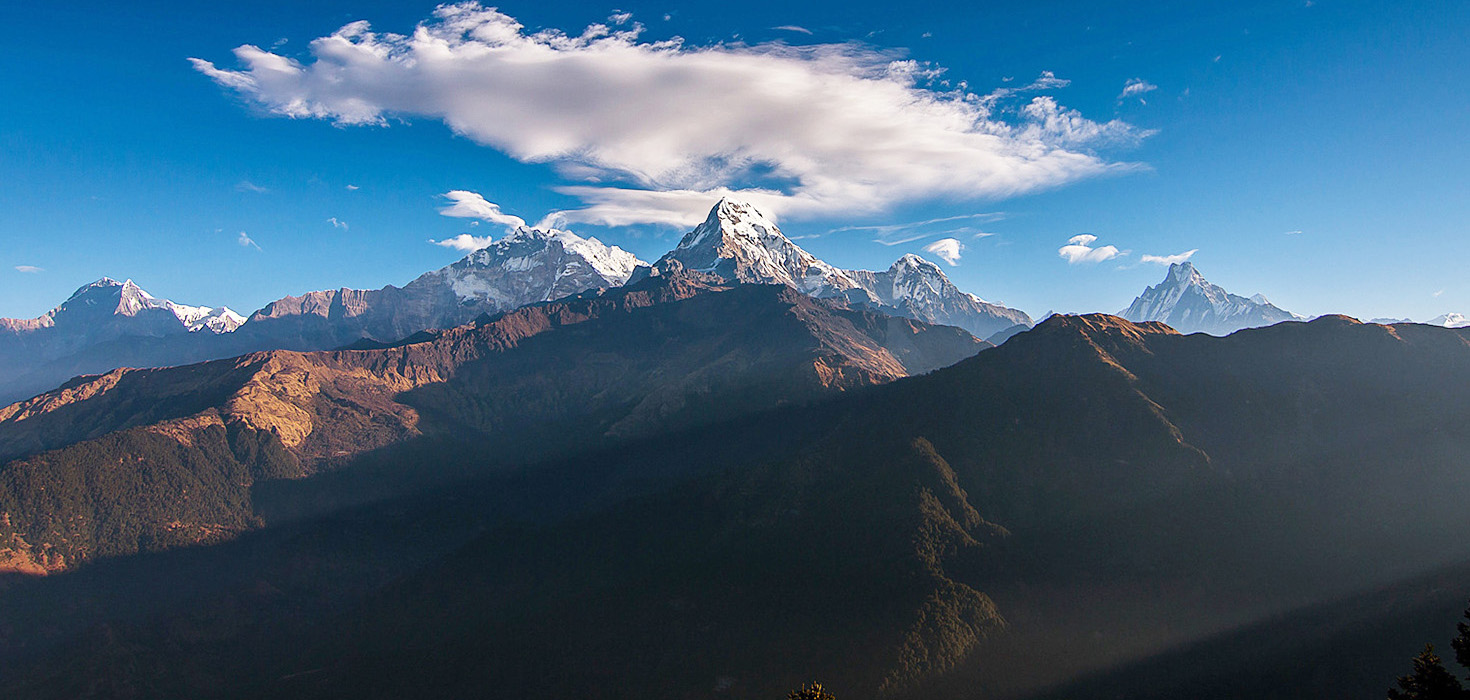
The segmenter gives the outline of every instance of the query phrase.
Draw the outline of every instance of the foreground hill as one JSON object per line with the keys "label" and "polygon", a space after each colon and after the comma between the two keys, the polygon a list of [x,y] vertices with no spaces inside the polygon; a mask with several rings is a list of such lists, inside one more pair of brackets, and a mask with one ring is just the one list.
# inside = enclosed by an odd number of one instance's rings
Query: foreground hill
{"label": "foreground hill", "polygon": [[306,477],[411,441],[476,442],[486,456],[453,467],[472,470],[570,452],[607,441],[709,423],[755,410],[884,382],[943,367],[989,346],[960,330],[833,306],[784,287],[747,285],[732,288],[698,276],[670,276],[624,288],[524,308],[392,347],[312,353],[273,351],[177,368],[122,370],[74,381],[59,389],[0,410],[0,510],[0,553],[9,568],[59,570],[88,559],[218,540],[261,524],[250,499],[252,485],[263,480]]}
{"label": "foreground hill", "polygon": [[[1214,338],[1106,316],[1057,317],[952,367],[814,404],[757,410],[681,430],[657,430],[617,445],[587,443],[546,463],[255,533],[229,544],[138,560],[122,557],[55,578],[10,580],[0,613],[11,640],[33,640],[5,666],[22,697],[96,696],[120,688],[158,697],[436,697],[467,696],[770,697],[817,677],[844,697],[1014,697],[1161,654],[1227,630],[1413,577],[1428,569],[1470,560],[1470,526],[1462,515],[1470,490],[1470,333],[1426,326],[1379,326],[1331,316]],[[393,461],[399,473],[436,467],[440,453]],[[286,483],[304,486],[363,468],[352,464],[330,474]]]}

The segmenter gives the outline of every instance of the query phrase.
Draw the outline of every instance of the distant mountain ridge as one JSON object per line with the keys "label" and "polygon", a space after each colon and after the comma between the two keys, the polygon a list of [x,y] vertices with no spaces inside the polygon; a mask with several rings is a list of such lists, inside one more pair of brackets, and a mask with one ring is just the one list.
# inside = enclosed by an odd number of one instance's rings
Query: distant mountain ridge
{"label": "distant mountain ridge", "polygon": [[400,288],[390,285],[378,290],[344,289],[314,292],[273,302],[252,314],[238,345],[241,350],[267,349],[322,350],[349,344],[364,339],[389,343],[427,329],[456,327],[483,315],[509,311],[531,303],[548,301],[593,289],[621,286],[641,261],[625,250],[565,231],[522,228],[444,268],[424,274]]}
{"label": "distant mountain ridge", "polygon": [[1160,321],[1183,333],[1203,332],[1213,335],[1227,335],[1241,329],[1271,325],[1282,321],[1306,319],[1301,316],[1276,307],[1260,294],[1247,298],[1233,294],[1207,281],[1191,262],[1172,263],[1164,280],[1157,285],[1146,288],[1120,316],[1134,322]]}

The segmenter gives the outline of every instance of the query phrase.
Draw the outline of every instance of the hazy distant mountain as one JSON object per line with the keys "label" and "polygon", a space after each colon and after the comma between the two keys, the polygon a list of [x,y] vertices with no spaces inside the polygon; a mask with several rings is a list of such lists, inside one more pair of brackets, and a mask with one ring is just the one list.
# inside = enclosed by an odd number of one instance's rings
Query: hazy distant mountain
{"label": "hazy distant mountain", "polygon": [[1426,322],[1426,324],[1451,328],[1457,328],[1470,327],[1470,318],[1463,314],[1459,313],[1445,313]]}
{"label": "hazy distant mountain", "polygon": [[1219,286],[1209,283],[1190,262],[1171,264],[1166,277],[1159,285],[1149,287],[1120,315],[1133,322],[1160,321],[1183,333],[1203,332],[1214,335],[1226,335],[1245,328],[1265,326],[1288,320],[1304,320],[1302,317],[1274,306],[1260,294],[1247,298],[1229,293]]}
{"label": "hazy distant mountain", "polygon": [[786,237],[776,224],[747,203],[723,199],[712,208],[705,221],[683,237],[677,246],[657,262],[654,269],[683,269],[712,274],[731,281],[784,284],[816,297],[840,297],[852,303],[931,323],[959,326],[981,339],[1016,324],[1031,326],[1031,319],[1024,312],[989,303],[976,296],[958,290],[936,264],[912,254],[903,256],[886,271],[842,270],[815,257]]}
{"label": "hazy distant mountain", "polygon": [[320,350],[346,345],[364,338],[388,343],[427,329],[455,327],[483,315],[508,311],[532,303],[552,300],[592,289],[618,287],[642,261],[624,250],[564,231],[522,228],[444,268],[423,274],[401,288],[389,286],[376,290],[339,289],[280,299],[255,312],[237,340],[237,351],[278,348],[302,350]]}
{"label": "hazy distant mountain", "polygon": [[246,319],[227,308],[186,305],[154,297],[129,280],[122,282],[104,278],[80,288],[60,306],[35,319],[0,319],[0,405],[45,390],[76,374],[107,371],[117,366],[163,364],[199,359],[191,353],[208,339],[235,331]]}

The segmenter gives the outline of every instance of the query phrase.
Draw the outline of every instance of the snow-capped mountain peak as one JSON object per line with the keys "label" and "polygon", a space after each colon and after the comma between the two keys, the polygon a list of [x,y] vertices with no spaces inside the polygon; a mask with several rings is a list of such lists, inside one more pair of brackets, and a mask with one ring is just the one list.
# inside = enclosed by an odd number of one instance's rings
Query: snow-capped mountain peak
{"label": "snow-capped mountain peak", "polygon": [[880,310],[928,322],[961,327],[978,337],[985,338],[1001,330],[1020,325],[1029,327],[1032,321],[1024,312],[989,303],[977,296],[959,290],[936,263],[914,254],[905,254],[884,271],[847,270],[846,274],[872,296],[871,304]]}
{"label": "snow-capped mountain peak", "polygon": [[170,323],[157,320],[164,311],[173,317],[173,321],[189,332],[206,331],[213,333],[232,332],[245,322],[245,318],[225,307],[190,306],[156,298],[129,279],[121,282],[105,277],[76,290],[65,302],[32,323],[36,328],[63,325],[79,327],[92,326],[109,323],[118,318],[150,318],[149,324],[162,324],[154,331],[161,332],[168,330]]}
{"label": "snow-capped mountain peak", "polygon": [[1445,313],[1426,322],[1427,324],[1452,328],[1459,328],[1470,327],[1470,320],[1464,313]]}
{"label": "snow-capped mountain peak", "polygon": [[608,246],[595,238],[583,238],[568,231],[520,227],[515,231],[449,266],[419,277],[404,288],[406,293],[447,286],[461,304],[489,303],[495,310],[505,311],[530,303],[550,300],[596,288],[608,288],[622,285],[642,261],[632,254],[616,246]]}
{"label": "snow-capped mountain peak", "polygon": [[1161,321],[1184,333],[1200,332],[1223,335],[1245,328],[1271,325],[1281,321],[1298,320],[1302,317],[1276,307],[1259,294],[1249,298],[1231,294],[1224,289],[1207,281],[1191,262],[1171,264],[1165,279],[1160,284],[1148,287],[1121,315],[1133,322]]}
{"label": "snow-capped mountain peak", "polygon": [[676,261],[686,270],[713,274],[731,281],[751,283],[785,284],[810,295],[820,297],[849,296],[853,291],[866,298],[859,285],[841,270],[813,256],[786,237],[775,223],[750,204],[723,198],[711,210],[705,221],[684,236],[674,250],[662,257],[659,262]]}

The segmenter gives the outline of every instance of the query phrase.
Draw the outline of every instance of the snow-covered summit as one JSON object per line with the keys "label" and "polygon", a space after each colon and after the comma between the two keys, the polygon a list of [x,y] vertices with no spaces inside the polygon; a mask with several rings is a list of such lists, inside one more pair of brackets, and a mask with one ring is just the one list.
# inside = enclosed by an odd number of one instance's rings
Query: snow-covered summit
{"label": "snow-covered summit", "polygon": [[615,246],[608,246],[595,238],[583,238],[567,231],[521,227],[505,237],[444,268],[423,275],[404,287],[404,292],[412,294],[446,286],[461,303],[489,302],[495,311],[509,310],[530,303],[550,300],[592,289],[616,287],[626,282],[635,268],[644,263],[631,253]]}
{"label": "snow-covered summit", "polygon": [[817,258],[798,246],[783,234],[775,223],[749,204],[722,198],[711,210],[705,221],[684,236],[676,247],[659,260],[660,267],[676,260],[685,270],[713,274],[731,281],[750,283],[784,284],[816,297],[846,297],[856,300],[866,300],[866,295],[858,284],[843,271]]}
{"label": "snow-covered summit", "polygon": [[958,326],[967,330],[977,337],[985,338],[997,332],[1017,325],[1030,326],[1032,322],[1028,315],[1018,310],[987,302],[976,295],[961,291],[952,283],[937,264],[914,254],[905,254],[886,271],[845,270],[847,276],[856,282],[872,297],[874,305],[883,310],[932,323]]}
{"label": "snow-covered summit", "polygon": [[191,306],[153,297],[130,279],[121,282],[105,277],[77,289],[66,301],[39,318],[26,320],[7,320],[6,326],[17,330],[56,327],[68,327],[82,331],[107,324],[128,323],[138,327],[148,326],[148,336],[180,329],[190,332],[228,333],[235,331],[246,319],[226,307]]}
{"label": "snow-covered summit", "polygon": [[1427,324],[1452,328],[1459,328],[1470,327],[1470,319],[1465,314],[1452,312],[1440,315],[1426,322]]}
{"label": "snow-covered summit", "polygon": [[733,282],[783,284],[815,297],[845,299],[848,303],[932,323],[959,326],[982,338],[997,331],[1019,324],[1030,325],[1030,319],[1022,312],[992,304],[956,288],[936,264],[911,253],[900,258],[886,271],[844,270],[820,260],[787,238],[773,221],[747,203],[722,198],[710,211],[705,220],[682,238],[676,248],[660,258],[654,270],[662,270],[677,266],[688,271],[712,274]]}
{"label": "snow-covered summit", "polygon": [[1160,284],[1148,287],[1121,315],[1133,322],[1161,321],[1184,333],[1203,332],[1215,335],[1225,335],[1244,328],[1264,326],[1288,320],[1299,320],[1304,318],[1276,307],[1259,294],[1249,298],[1231,294],[1224,289],[1207,281],[1191,262],[1171,264],[1165,279]]}

